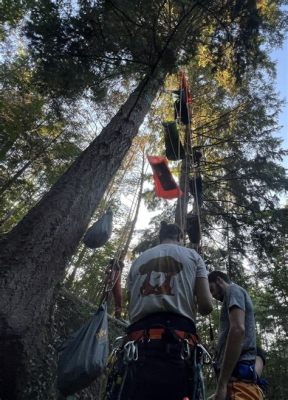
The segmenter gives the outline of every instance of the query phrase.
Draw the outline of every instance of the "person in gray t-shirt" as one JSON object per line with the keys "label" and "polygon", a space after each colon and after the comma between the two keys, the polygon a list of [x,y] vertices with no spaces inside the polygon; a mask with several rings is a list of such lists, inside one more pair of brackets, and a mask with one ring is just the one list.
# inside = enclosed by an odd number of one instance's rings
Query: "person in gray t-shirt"
{"label": "person in gray t-shirt", "polygon": [[196,304],[200,314],[204,314],[209,313],[212,309],[212,298],[209,290],[206,267],[204,262],[200,255],[194,250],[181,246],[179,235],[180,231],[177,225],[171,224],[162,224],[160,239],[160,244],[143,252],[134,262],[130,269],[127,282],[129,297],[129,319],[132,324],[152,314],[170,312],[187,318],[195,323],[195,316]]}
{"label": "person in gray t-shirt", "polygon": [[[218,382],[216,392],[211,399],[216,400],[226,400],[228,383],[232,381],[240,381],[242,386],[246,384],[252,386],[254,396],[255,400],[263,398],[261,392],[257,385],[253,381],[253,372],[249,375],[240,377],[235,372],[239,363],[249,370],[253,371],[256,356],[256,336],[253,306],[251,299],[246,290],[236,284],[232,283],[226,274],[220,271],[213,271],[208,276],[210,290],[213,297],[217,300],[223,302],[221,310],[218,343],[216,353],[216,369],[218,372]],[[228,387],[228,394],[233,398],[232,388],[231,383]]]}
{"label": "person in gray t-shirt", "polygon": [[129,318],[131,324],[127,329],[127,344],[131,343],[138,348],[137,360],[129,364],[127,376],[123,388],[121,400],[155,400],[162,399],[169,400],[182,399],[186,397],[198,399],[198,392],[194,380],[197,372],[194,368],[195,343],[197,343],[195,320],[195,310],[204,316],[212,311],[212,298],[209,288],[206,267],[201,257],[195,250],[183,247],[181,243],[183,233],[177,224],[169,224],[163,221],[159,233],[160,244],[143,252],[134,262],[128,274]]}

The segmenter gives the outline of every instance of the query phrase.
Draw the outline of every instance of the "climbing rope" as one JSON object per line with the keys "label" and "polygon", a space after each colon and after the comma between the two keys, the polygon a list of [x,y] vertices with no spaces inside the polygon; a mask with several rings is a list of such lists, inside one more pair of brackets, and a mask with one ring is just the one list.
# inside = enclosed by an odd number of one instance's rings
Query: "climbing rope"
{"label": "climbing rope", "polygon": [[[119,259],[124,258],[122,254],[125,242],[127,242],[130,233],[129,228],[137,207],[137,198],[139,195],[139,190],[141,190],[141,175],[134,192],[133,198],[130,204],[129,211],[127,215],[126,221],[122,230],[122,234],[119,241],[113,262],[109,262],[104,271],[104,278],[101,285],[98,298],[100,299],[99,302],[101,304],[105,301],[109,301],[112,292],[122,272],[118,265]],[[122,176],[121,179],[122,181],[124,176]]]}
{"label": "climbing rope", "polygon": [[[184,72],[180,71],[179,75],[180,83],[180,101],[183,92],[186,91],[184,96],[187,109],[188,123],[185,128],[185,160],[184,183],[184,207],[180,207],[180,218],[181,224],[180,228],[184,231],[186,230],[186,222],[183,221],[187,219],[187,196],[189,175],[190,171],[193,173],[193,182],[194,188],[195,198],[193,206],[195,207],[195,213],[197,217],[199,227],[200,239],[198,246],[197,244],[198,249],[202,247],[202,232],[199,201],[199,195],[196,180],[198,174],[200,177],[199,166],[194,157],[194,153],[192,145],[192,137],[193,133],[192,128],[192,111],[190,106],[190,109],[188,105],[192,103],[192,99],[189,91]],[[180,105],[180,113],[179,118],[181,122],[181,116],[182,108]],[[180,158],[180,151],[179,149],[178,157]]]}

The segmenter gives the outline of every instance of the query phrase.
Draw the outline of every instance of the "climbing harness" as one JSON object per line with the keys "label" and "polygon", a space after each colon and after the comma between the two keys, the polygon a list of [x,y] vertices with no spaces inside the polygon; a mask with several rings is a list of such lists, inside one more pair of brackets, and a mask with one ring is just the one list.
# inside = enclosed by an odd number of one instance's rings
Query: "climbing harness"
{"label": "climbing harness", "polygon": [[[107,373],[108,375],[106,389],[102,400],[120,400],[124,394],[123,400],[129,399],[129,395],[127,395],[125,387],[126,381],[129,375],[131,380],[131,374],[140,362],[148,357],[149,352],[145,353],[150,349],[161,348],[161,354],[165,353],[173,355],[177,357],[185,363],[187,369],[190,371],[187,376],[190,377],[187,383],[190,388],[189,396],[189,400],[204,400],[205,398],[203,379],[201,368],[205,361],[205,357],[211,359],[210,355],[203,345],[199,343],[199,337],[190,333],[175,329],[164,327],[152,327],[154,328],[143,329],[130,332],[124,337],[117,338],[114,349],[112,351],[108,361]],[[129,382],[133,384],[133,379]],[[123,393],[124,388],[125,394]]]}

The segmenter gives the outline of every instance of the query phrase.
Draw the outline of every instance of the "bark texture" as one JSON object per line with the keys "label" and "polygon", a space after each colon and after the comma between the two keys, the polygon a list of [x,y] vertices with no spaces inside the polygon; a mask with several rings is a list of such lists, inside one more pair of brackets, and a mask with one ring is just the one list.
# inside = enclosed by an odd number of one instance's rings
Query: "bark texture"
{"label": "bark texture", "polygon": [[165,73],[156,69],[152,74],[146,77],[128,99],[111,121],[43,198],[0,243],[0,286],[1,290],[0,325],[1,346],[0,351],[0,400],[37,399],[48,399],[48,387],[38,387],[34,390],[31,376],[34,370],[44,365],[48,349],[49,333],[45,327],[50,325],[51,309],[56,286],[63,280],[66,264],[73,254],[89,222],[109,183],[130,147],[131,143],[146,115],[157,92],[163,81]]}

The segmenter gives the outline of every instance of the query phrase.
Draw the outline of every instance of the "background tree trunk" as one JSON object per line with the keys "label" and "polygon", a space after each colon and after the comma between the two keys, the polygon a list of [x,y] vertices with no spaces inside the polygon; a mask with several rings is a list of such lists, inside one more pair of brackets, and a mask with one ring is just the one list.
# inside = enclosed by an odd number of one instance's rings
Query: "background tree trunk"
{"label": "background tree trunk", "polygon": [[35,368],[40,369],[45,361],[48,340],[46,327],[49,323],[55,288],[64,278],[65,266],[75,250],[85,230],[94,211],[101,199],[111,179],[119,167],[131,144],[163,81],[165,74],[161,69],[156,69],[144,79],[101,133],[81,155],[43,198],[0,243],[0,276],[1,280],[0,331],[1,339],[0,362],[0,399],[35,399],[48,398],[47,389],[38,387],[34,390],[31,374]]}
{"label": "background tree trunk", "polygon": [[69,274],[65,282],[65,286],[66,288],[70,288],[72,286],[76,276],[77,271],[79,268],[81,264],[87,250],[87,246],[83,246],[81,250],[78,258],[74,265],[73,269],[70,275]]}
{"label": "background tree trunk", "polygon": [[2,196],[7,190],[11,188],[11,187],[17,180],[30,166],[34,162],[42,156],[43,156],[50,146],[54,144],[58,139],[61,136],[62,132],[60,132],[50,143],[40,150],[28,161],[6,182],[3,185],[0,189],[0,195]]}

